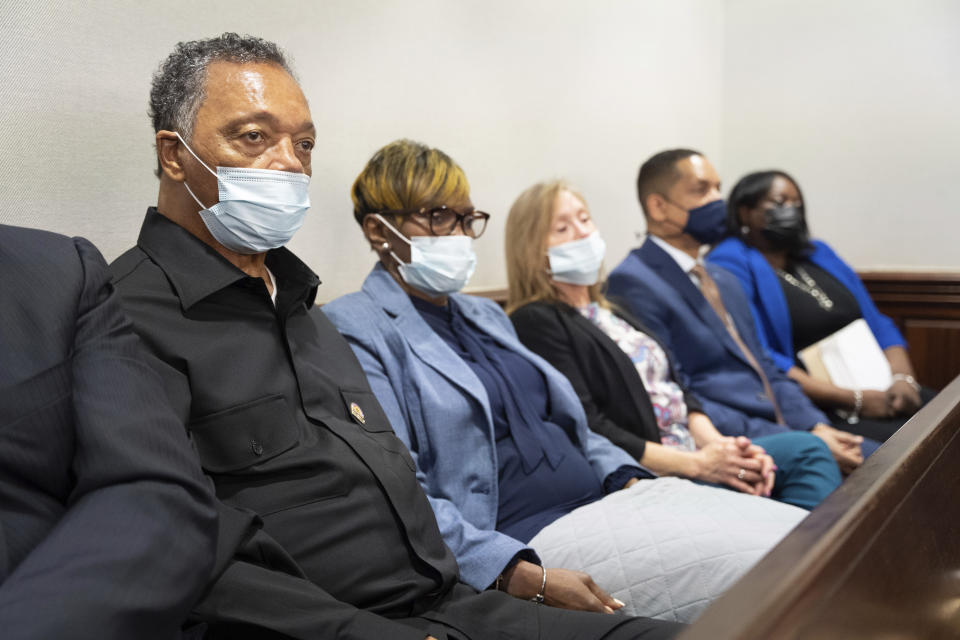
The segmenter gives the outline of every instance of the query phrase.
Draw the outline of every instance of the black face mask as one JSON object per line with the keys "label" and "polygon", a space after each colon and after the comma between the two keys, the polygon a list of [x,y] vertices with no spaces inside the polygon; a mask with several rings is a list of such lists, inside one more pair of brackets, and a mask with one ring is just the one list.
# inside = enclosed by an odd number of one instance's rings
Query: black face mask
{"label": "black face mask", "polygon": [[792,252],[798,252],[804,249],[809,241],[809,235],[805,219],[803,207],[793,207],[781,206],[765,210],[765,220],[762,234],[774,249],[785,249]]}

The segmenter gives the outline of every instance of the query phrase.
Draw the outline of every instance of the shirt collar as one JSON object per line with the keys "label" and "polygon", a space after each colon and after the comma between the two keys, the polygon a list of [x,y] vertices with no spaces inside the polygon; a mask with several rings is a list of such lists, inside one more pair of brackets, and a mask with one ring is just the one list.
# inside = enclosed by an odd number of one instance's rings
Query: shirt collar
{"label": "shirt collar", "polygon": [[[140,232],[137,244],[164,272],[175,289],[184,309],[188,309],[201,300],[212,294],[249,277],[212,248],[182,227],[159,213],[155,207],[149,207]],[[266,262],[270,270],[275,274],[278,286],[286,288],[296,287],[305,290],[305,301],[311,306],[315,300],[319,278],[286,247],[268,251]]]}
{"label": "shirt collar", "polygon": [[701,260],[695,259],[685,252],[671,245],[660,237],[650,234],[649,238],[669,255],[685,273],[689,274],[692,269],[698,264],[701,264]]}

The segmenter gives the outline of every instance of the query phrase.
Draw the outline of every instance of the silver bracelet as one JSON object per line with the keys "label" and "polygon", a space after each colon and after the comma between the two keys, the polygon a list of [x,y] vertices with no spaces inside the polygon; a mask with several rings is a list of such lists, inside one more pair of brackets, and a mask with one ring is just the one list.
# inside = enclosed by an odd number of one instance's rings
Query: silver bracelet
{"label": "silver bracelet", "polygon": [[545,567],[541,566],[542,572],[542,581],[540,589],[538,594],[530,600],[542,605],[545,601],[545,593],[546,575],[546,571]]}
{"label": "silver bracelet", "polygon": [[851,413],[846,418],[847,424],[857,424],[860,420],[860,415],[863,405],[863,394],[861,389],[853,389],[854,397],[854,407]]}
{"label": "silver bracelet", "polygon": [[919,394],[921,388],[919,384],[912,375],[900,373],[896,373],[898,374],[893,374],[892,379],[895,382],[899,381],[903,381],[907,383]]}

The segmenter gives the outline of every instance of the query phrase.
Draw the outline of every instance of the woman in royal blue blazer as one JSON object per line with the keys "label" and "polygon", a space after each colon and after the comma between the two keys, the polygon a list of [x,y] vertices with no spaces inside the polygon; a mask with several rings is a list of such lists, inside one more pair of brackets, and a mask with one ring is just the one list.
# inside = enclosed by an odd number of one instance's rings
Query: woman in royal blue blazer
{"label": "woman in royal blue blazer", "polygon": [[[748,174],[735,185],[728,199],[728,236],[713,249],[706,259],[727,269],[737,277],[749,299],[759,334],[778,366],[799,383],[807,395],[830,414],[837,427],[884,442],[932,395],[916,382],[904,339],[892,320],[879,312],[856,273],[824,242],[809,238],[802,193],[795,180],[782,171],[765,171]],[[811,377],[797,360],[796,353],[863,317],[886,356],[893,374],[893,383],[886,391],[848,389]]]}
{"label": "woman in royal blue blazer", "polygon": [[803,517],[803,509],[754,496],[701,485],[677,478],[657,478],[625,451],[590,430],[581,404],[566,377],[521,345],[506,314],[491,300],[458,293],[472,274],[475,258],[472,241],[482,233],[488,216],[473,208],[464,171],[443,152],[403,139],[375,153],[352,188],[354,214],[378,260],[361,290],[324,305],[323,310],[350,342],[394,430],[409,449],[445,540],[457,556],[463,581],[478,589],[495,588],[562,607],[613,612],[620,605],[603,588],[625,602],[626,612],[689,622]]}

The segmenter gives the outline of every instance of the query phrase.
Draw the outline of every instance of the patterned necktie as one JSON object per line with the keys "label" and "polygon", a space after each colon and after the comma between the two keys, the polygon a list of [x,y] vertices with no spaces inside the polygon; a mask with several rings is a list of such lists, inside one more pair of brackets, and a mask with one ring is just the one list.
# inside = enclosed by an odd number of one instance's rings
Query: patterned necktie
{"label": "patterned necktie", "polygon": [[777,423],[785,424],[781,411],[768,379],[754,355],[744,343],[726,310],[715,282],[703,266],[697,263],[690,271],[699,279],[701,292],[721,320],[733,340],[751,366],[760,377],[766,395],[773,407]]}

